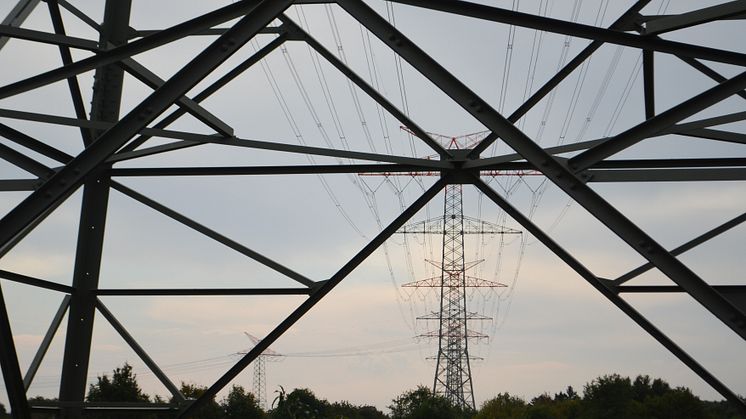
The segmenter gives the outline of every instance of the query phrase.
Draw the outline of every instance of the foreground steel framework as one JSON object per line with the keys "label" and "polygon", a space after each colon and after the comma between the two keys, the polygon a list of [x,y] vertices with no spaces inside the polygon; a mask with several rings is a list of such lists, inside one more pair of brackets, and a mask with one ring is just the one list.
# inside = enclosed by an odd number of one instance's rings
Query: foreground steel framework
{"label": "foreground steel framework", "polygon": [[[663,247],[590,188],[588,182],[617,182],[746,180],[744,158],[678,159],[663,155],[656,159],[636,160],[613,158],[619,153],[651,137],[676,134],[739,144],[746,143],[745,134],[710,127],[746,119],[746,111],[685,123],[681,121],[732,96],[746,97],[746,71],[727,79],[704,61],[746,66],[746,54],[661,39],[658,35],[718,20],[745,18],[746,3],[734,1],[677,15],[645,17],[639,13],[649,1],[639,0],[607,29],[455,0],[394,0],[398,3],[504,24],[509,24],[592,40],[590,44],[510,115],[502,115],[361,0],[243,0],[155,33],[133,33],[128,24],[130,0],[107,0],[103,24],[97,24],[65,0],[46,0],[56,33],[21,28],[21,24],[40,0],[21,0],[0,26],[1,46],[11,37],[58,46],[64,66],[0,87],[0,100],[66,79],[77,117],[70,118],[0,109],[0,117],[79,127],[85,149],[76,156],[61,152],[44,139],[37,139],[1,123],[0,134],[9,142],[59,162],[58,167],[47,167],[27,154],[2,145],[0,157],[31,174],[29,178],[1,180],[0,188],[5,191],[30,191],[30,195],[0,220],[0,255],[5,255],[74,192],[82,188],[83,194],[73,284],[63,285],[13,272],[0,271],[1,278],[59,292],[65,297],[29,370],[22,374],[4,300],[0,297],[0,361],[13,415],[17,418],[29,418],[32,409],[56,409],[65,417],[80,417],[83,411],[99,409],[124,410],[135,408],[172,411],[175,417],[190,417],[251,363],[447,185],[473,184],[656,340],[745,414],[746,403],[621,297],[623,293],[686,293],[742,338],[746,338],[746,288],[742,285],[710,285],[679,260],[679,255],[744,222],[746,212],[672,250]],[[441,171],[441,178],[328,279],[312,280],[220,234],[117,182],[116,177],[133,176],[395,172]],[[224,122],[199,104],[281,44],[291,42],[305,42],[441,156],[436,160],[298,146],[242,139]],[[102,295],[207,295],[308,295],[306,300],[196,400],[186,400],[175,385],[99,299]],[[98,279],[109,192],[112,188],[298,282],[299,288],[182,290],[101,289]],[[293,4],[335,3],[492,132],[468,153],[454,153],[438,144],[427,133],[283,13]],[[644,101],[646,120],[612,137],[542,149],[514,124],[605,43],[637,48],[643,51]],[[481,179],[480,171],[537,170],[649,262],[615,279],[600,278]],[[138,406],[94,405],[84,401],[95,312],[107,319],[173,395],[174,404]],[[211,144],[363,160],[370,164],[290,166],[120,169],[117,162],[203,144]],[[713,80],[713,87],[662,112],[657,109],[654,85],[656,55],[670,54]],[[212,31],[218,37],[187,65],[168,80],[162,80],[131,58],[135,55],[192,35]],[[69,313],[58,403],[47,406],[31,406],[25,393],[65,313]],[[277,38],[203,91],[189,98],[185,94],[259,33],[277,33]],[[119,115],[124,71],[153,87],[153,92],[126,114]],[[99,41],[66,36],[60,7],[88,23],[99,32]],[[168,130],[169,125],[187,112],[216,132],[206,135]],[[627,286],[628,281],[655,267],[676,285],[666,286]],[[95,69],[94,101],[87,115],[76,76]],[[511,147],[516,153],[493,157],[479,156],[498,139]],[[71,48],[95,52],[92,57],[74,61]],[[170,143],[150,147],[147,141],[153,137],[172,139]],[[179,108],[155,124],[151,124],[175,103]],[[232,21],[228,30],[215,28]]]}

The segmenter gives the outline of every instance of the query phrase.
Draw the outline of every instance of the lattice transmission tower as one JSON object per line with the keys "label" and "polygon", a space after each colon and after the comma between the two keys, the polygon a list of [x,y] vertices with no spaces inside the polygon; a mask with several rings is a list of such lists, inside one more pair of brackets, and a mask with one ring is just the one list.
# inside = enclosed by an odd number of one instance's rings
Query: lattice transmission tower
{"label": "lattice transmission tower", "polygon": [[[259,405],[263,410],[267,411],[266,382],[266,362],[278,362],[282,360],[282,355],[271,349],[266,349],[254,361],[253,389],[253,393],[257,400]],[[246,332],[243,333],[250,339],[255,346],[260,343],[260,339]],[[245,354],[249,351],[243,351],[239,354]]]}
{"label": "lattice transmission tower", "polygon": [[[429,261],[441,270],[439,276],[403,284],[402,287],[421,288],[439,288],[439,311],[418,317],[418,320],[434,320],[438,322],[437,330],[425,333],[420,337],[437,338],[438,348],[433,386],[433,393],[445,396],[453,405],[474,409],[475,405],[470,360],[474,359],[469,352],[469,340],[484,339],[489,336],[470,329],[469,324],[474,321],[492,320],[488,316],[469,310],[467,306],[467,288],[499,288],[507,285],[466,275],[466,271],[483,261],[481,260],[466,263],[464,235],[468,234],[487,235],[520,234],[520,231],[463,215],[463,190],[461,184],[452,184],[445,187],[445,194],[443,215],[427,220],[404,225],[397,233],[404,234],[436,234],[442,236],[441,262]],[[470,151],[466,148],[480,138],[481,133],[471,134],[458,137],[448,137],[430,133],[435,138],[448,139],[448,149],[455,153],[465,153]]]}

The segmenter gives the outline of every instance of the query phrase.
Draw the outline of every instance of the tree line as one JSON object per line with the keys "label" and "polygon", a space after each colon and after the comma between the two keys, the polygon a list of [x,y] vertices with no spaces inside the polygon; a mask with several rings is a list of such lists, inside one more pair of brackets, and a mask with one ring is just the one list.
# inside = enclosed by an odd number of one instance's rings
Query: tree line
{"label": "tree line", "polygon": [[[581,395],[571,386],[553,395],[545,393],[528,400],[504,392],[484,402],[478,410],[465,410],[453,405],[443,396],[434,394],[429,388],[421,386],[403,393],[393,399],[387,415],[373,406],[358,406],[345,401],[331,402],[318,397],[310,389],[295,389],[289,392],[280,386],[269,410],[263,411],[255,396],[239,385],[232,386],[226,397],[219,401],[212,399],[193,419],[474,419],[624,419],[628,418],[651,419],[744,419],[734,407],[724,401],[702,401],[686,387],[672,387],[660,378],[653,379],[646,375],[639,375],[633,379],[614,374],[599,377],[584,385]],[[86,400],[91,403],[110,402],[155,403],[165,406],[175,401],[145,394],[140,387],[130,365],[126,364],[109,375],[98,376],[96,383],[90,385]],[[86,419],[156,419],[172,417],[174,413],[132,412],[123,413],[90,411],[85,414]],[[188,400],[200,397],[208,388],[189,383],[181,383],[181,392]],[[33,412],[34,419],[54,419],[54,413]],[[43,404],[52,400],[39,397],[31,399],[32,404]],[[0,419],[11,417],[0,403]]]}

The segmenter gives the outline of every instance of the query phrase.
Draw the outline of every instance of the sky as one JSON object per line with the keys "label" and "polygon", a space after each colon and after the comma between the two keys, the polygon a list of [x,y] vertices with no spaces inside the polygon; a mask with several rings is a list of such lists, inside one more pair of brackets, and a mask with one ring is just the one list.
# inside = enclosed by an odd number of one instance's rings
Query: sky
{"label": "sky", "polygon": [[[508,285],[494,292],[469,292],[469,307],[493,319],[473,326],[490,337],[471,346],[475,398],[478,405],[502,391],[527,398],[581,386],[601,374],[650,375],[690,389],[705,400],[722,398],[535,239],[470,186],[463,187],[464,214],[523,232],[516,236],[469,238],[465,245],[466,261],[483,260],[469,274]],[[415,318],[438,308],[433,290],[402,288],[401,284],[438,275],[435,267],[425,261],[440,259],[439,239],[394,235],[271,347],[284,357],[267,365],[268,401],[278,388],[311,388],[319,397],[385,408],[398,393],[433,381],[436,342],[418,337],[436,327]],[[315,280],[326,280],[437,179],[341,175],[276,176],[117,178],[121,183]],[[431,150],[399,128],[401,124],[301,43],[288,43],[201,104],[233,127],[239,138],[419,157],[433,155]],[[173,381],[210,385],[253,344],[243,332],[262,337],[304,300],[301,296],[272,297],[101,297],[103,301]],[[497,110],[508,115],[589,41],[375,1],[368,3]],[[110,198],[100,284],[102,288],[292,286],[296,283],[113,190]],[[639,50],[606,45],[516,124],[543,147],[611,136],[644,119]],[[291,17],[427,131],[452,138],[486,129],[336,6],[308,5],[287,10]],[[665,247],[672,248],[742,213],[746,198],[740,182],[591,184],[592,188]],[[485,180],[601,278],[614,278],[642,264],[644,260],[542,176],[496,176]],[[624,297],[734,391],[746,395],[745,343],[687,295],[641,295]],[[78,191],[0,262],[3,269],[70,285],[81,196]],[[119,163],[114,167],[163,167],[348,163],[337,159],[213,145],[207,145]],[[26,370],[62,298],[61,294],[1,280],[22,369]],[[682,256],[681,260],[711,284],[742,284],[743,225]],[[146,393],[166,395],[167,391],[101,316],[96,317],[89,381],[129,361]],[[607,27],[631,2],[570,1],[484,1],[485,4]],[[746,157],[737,145],[670,135],[649,139],[619,154],[619,158]],[[664,110],[714,85],[674,57],[656,53],[656,107]],[[1,86],[60,66],[56,48],[12,39],[0,52]],[[143,30],[165,28],[230,2],[134,1],[130,26]],[[134,58],[165,80],[181,68],[214,38],[198,35],[138,55]],[[0,100],[0,108],[74,117],[65,82]],[[662,38],[742,52],[743,25],[731,20],[666,34]],[[74,155],[82,149],[77,128],[2,118],[2,122]],[[65,325],[64,321],[28,394],[52,397],[58,393]],[[273,38],[262,34],[189,92],[194,95]],[[679,13],[716,2],[653,1],[642,14]],[[153,91],[126,76],[122,115]],[[694,120],[743,110],[741,99],[733,97],[688,119]],[[52,31],[44,3],[25,21],[24,28]],[[97,40],[95,32],[65,12],[66,30],[73,36]],[[442,193],[412,219],[412,223],[442,215]],[[210,134],[211,130],[188,116],[171,125],[171,129]],[[103,18],[102,1],[70,1],[98,21]],[[28,194],[2,191],[0,213],[8,211]],[[634,285],[671,283],[655,269],[635,280]],[[90,101],[93,71],[79,77],[87,107]],[[8,163],[0,162],[3,179],[28,177]],[[253,371],[250,366],[232,382],[251,389]],[[742,71],[735,66],[707,63],[729,78]],[[511,151],[500,142],[484,155],[500,155]],[[746,128],[742,121],[717,128],[738,132]],[[2,3],[0,16],[5,16],[14,2]],[[91,55],[76,50],[75,60]],[[169,141],[155,137],[148,146]]]}

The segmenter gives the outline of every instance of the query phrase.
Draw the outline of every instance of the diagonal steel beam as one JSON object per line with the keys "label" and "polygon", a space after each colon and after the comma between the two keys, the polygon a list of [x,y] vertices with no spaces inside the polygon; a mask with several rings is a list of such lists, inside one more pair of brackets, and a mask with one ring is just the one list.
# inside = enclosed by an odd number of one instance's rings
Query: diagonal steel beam
{"label": "diagonal steel beam", "polygon": [[30,412],[19,364],[10,323],[1,285],[0,287],[0,365],[13,417],[17,419],[30,419]]}
{"label": "diagonal steel beam", "polygon": [[641,35],[620,32],[562,20],[540,16],[469,2],[457,0],[389,0],[399,3],[497,22],[557,33],[604,42],[672,54],[743,66],[746,65],[746,54],[694,45],[685,43],[645,37]]}
{"label": "diagonal steel beam", "polygon": [[166,375],[134,338],[103,303],[100,299],[96,299],[96,307],[98,310],[130,347],[140,358],[159,380],[169,391],[178,403],[182,403],[186,400],[183,395],[170,379]]}
{"label": "diagonal steel beam", "polygon": [[47,144],[29,136],[6,125],[0,123],[0,135],[20,145],[61,163],[65,163],[72,159],[73,157]]}
{"label": "diagonal steel beam", "polygon": [[684,119],[726,99],[736,93],[746,88],[746,71],[685,101],[613,137],[601,144],[591,148],[570,159],[569,166],[576,171],[583,170],[604,159],[630,147],[635,144],[679,122]]}
{"label": "diagonal steel beam", "polygon": [[[19,27],[31,13],[35,8],[39,4],[40,0],[19,0],[16,5],[4,19],[1,23],[3,25],[8,25],[14,27]],[[0,51],[5,45],[10,38],[0,36]]]}
{"label": "diagonal steel beam", "polygon": [[669,253],[651,237],[590,188],[577,176],[563,164],[549,154],[451,74],[361,0],[338,0],[339,5],[404,59],[486,127],[501,137],[503,141],[521,155],[548,178],[636,251],[651,262],[741,337],[746,341],[746,315],[715,291],[690,269]]}
{"label": "diagonal steel beam", "polygon": [[[287,38],[287,34],[283,31],[279,36],[270,42],[230,71],[192,98],[194,102],[199,103],[206,99],[219,90],[227,85],[232,81],[280,46],[283,45]],[[154,126],[160,129],[165,128],[182,116],[186,112],[181,107],[165,117]],[[151,138],[149,135],[142,135],[134,140],[129,144],[122,148],[121,152],[131,152]]]}
{"label": "diagonal steel beam", "polygon": [[[677,256],[700,245],[713,238],[737,226],[746,221],[746,212],[706,232],[671,251],[672,255]],[[618,286],[623,284],[654,268],[651,263],[646,263],[620,276],[613,281],[614,285]]]}
{"label": "diagonal steel beam", "polygon": [[65,295],[55,315],[24,377],[24,386],[27,392],[39,368],[66,313],[70,303],[71,295]]}
{"label": "diagonal steel beam", "polygon": [[[9,97],[29,90],[44,86],[93,69],[122,60],[180,39],[194,32],[220,24],[250,13],[262,0],[245,0],[229,5],[206,14],[163,30],[149,36],[110,50],[99,52],[96,56],[80,60],[72,64],[25,79],[0,88],[0,99]],[[221,36],[224,41],[228,39]]]}
{"label": "diagonal steel beam", "polygon": [[676,15],[672,15],[658,18],[646,21],[642,33],[648,35],[658,34],[686,28],[739,15],[746,13],[746,3],[741,0],[737,0],[704,8]]}
{"label": "diagonal steel beam", "polygon": [[[77,119],[87,119],[86,112],[80,87],[77,76],[72,76],[67,79],[68,87]],[[60,9],[56,0],[47,0],[49,12],[55,32],[59,35],[66,35],[63,21]],[[69,47],[60,45],[59,49],[62,61],[64,65],[69,65],[74,61]],[[89,130],[81,127],[80,132],[85,145],[91,144],[93,133]]]}
{"label": "diagonal steel beam", "polygon": [[356,85],[401,123],[409,129],[422,141],[441,156],[444,157],[451,156],[449,152],[418,125],[392,103],[370,85],[336,56],[289,18],[283,15],[281,21],[287,25],[290,32],[304,41],[313,49],[340,72]]}
{"label": "diagonal steel beam", "polygon": [[[595,39],[579,53],[568,63],[545,83],[508,117],[508,120],[514,123],[527,113],[573,72],[578,67],[584,62],[605,43]],[[640,10],[650,3],[651,0],[639,0],[609,26],[609,30],[618,30],[634,22],[639,15]],[[487,149],[497,138],[484,138],[470,153],[469,157],[474,158]]]}
{"label": "diagonal steel beam", "polygon": [[[62,169],[0,220],[0,247],[10,242],[48,209],[81,184],[87,176],[179,98],[247,42],[291,4],[290,0],[264,1],[258,5],[227,32],[208,47],[162,86],[137,106]],[[237,3],[246,7],[247,3]]]}
{"label": "diagonal steel beam", "polygon": [[445,187],[447,179],[441,178],[421,196],[416,200],[353,257],[338,271],[326,281],[320,284],[316,291],[248,352],[229,370],[212,385],[196,400],[181,411],[177,418],[183,419],[191,417],[248,366],[252,362],[323,298],[376,250],[380,246]]}
{"label": "diagonal steel beam", "polygon": [[746,402],[720,381],[640,313],[618,295],[615,290],[609,287],[579,261],[552,239],[552,238],[481,180],[475,177],[476,187],[492,200],[512,218],[520,224],[531,234],[535,237],[605,297],[686,365],[712,387],[742,412],[746,414]]}
{"label": "diagonal steel beam", "polygon": [[40,178],[47,178],[52,175],[53,170],[22,153],[17,151],[12,148],[0,143],[0,159],[4,160],[23,170]]}
{"label": "diagonal steel beam", "polygon": [[290,269],[267,257],[232,240],[213,230],[208,228],[185,216],[141,194],[123,185],[116,182],[112,182],[112,187],[127,196],[175,220],[210,238],[252,259],[259,263],[300,283],[308,287],[316,286],[316,282]]}

